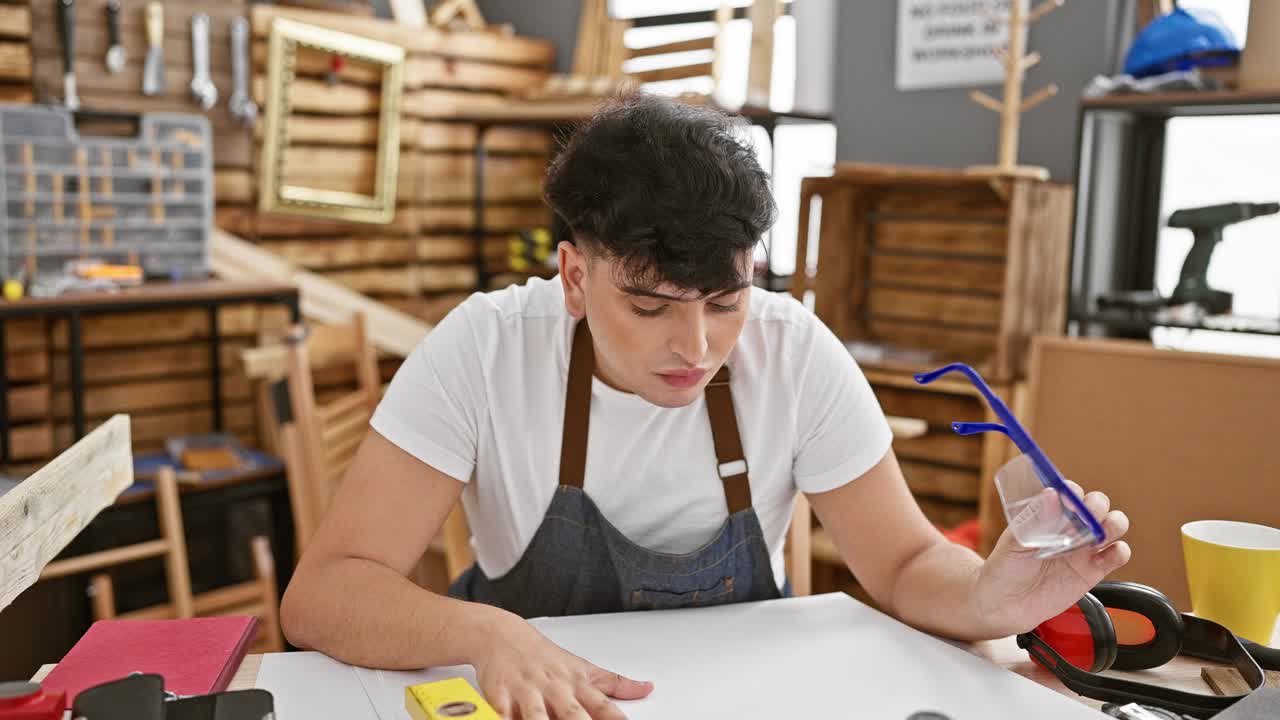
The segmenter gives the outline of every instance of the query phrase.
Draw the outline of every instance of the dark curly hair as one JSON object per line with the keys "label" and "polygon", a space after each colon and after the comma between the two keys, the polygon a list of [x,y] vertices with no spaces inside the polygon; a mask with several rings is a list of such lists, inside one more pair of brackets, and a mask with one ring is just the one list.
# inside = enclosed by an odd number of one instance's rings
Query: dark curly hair
{"label": "dark curly hair", "polygon": [[544,187],[545,199],[572,231],[574,244],[616,262],[614,278],[631,287],[652,288],[664,282],[709,295],[741,284],[740,263],[743,252],[752,250],[775,220],[776,210],[765,171],[759,165],[752,149],[738,138],[743,121],[716,110],[637,93],[613,102],[576,129],[548,170]]}

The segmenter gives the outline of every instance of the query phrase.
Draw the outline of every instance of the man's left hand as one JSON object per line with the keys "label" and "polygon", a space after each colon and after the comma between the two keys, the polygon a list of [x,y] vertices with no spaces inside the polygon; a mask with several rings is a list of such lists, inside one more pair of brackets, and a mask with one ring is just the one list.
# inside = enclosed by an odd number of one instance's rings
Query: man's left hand
{"label": "man's left hand", "polygon": [[[1100,519],[1105,538],[1101,545],[1091,545],[1063,555],[1043,560],[1035,558],[1036,549],[1021,546],[1008,528],[1004,531],[980,572],[976,588],[978,604],[984,618],[1001,634],[1015,634],[1032,630],[1038,625],[1068,609],[1109,574],[1127,563],[1132,553],[1128,544],[1120,540],[1129,528],[1129,520],[1123,512],[1110,509],[1110,500],[1104,493],[1095,491],[1083,496],[1084,503],[1095,518]],[[1066,481],[1079,496],[1083,491],[1077,484]]]}

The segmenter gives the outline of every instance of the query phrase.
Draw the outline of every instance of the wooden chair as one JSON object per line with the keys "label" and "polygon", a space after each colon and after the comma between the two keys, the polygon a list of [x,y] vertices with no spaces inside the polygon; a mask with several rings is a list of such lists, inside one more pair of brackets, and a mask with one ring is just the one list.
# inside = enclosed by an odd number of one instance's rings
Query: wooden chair
{"label": "wooden chair", "polygon": [[269,541],[263,537],[254,537],[251,542],[255,580],[196,595],[192,591],[177,484],[173,468],[165,467],[158,472],[155,482],[155,497],[160,538],[139,543],[81,555],[48,563],[40,574],[41,581],[107,569],[142,559],[163,557],[169,602],[123,614],[116,613],[112,583],[109,575],[100,572],[91,577],[92,608],[94,619],[162,619],[222,615],[254,615],[261,621],[254,649],[260,652],[283,651],[283,642],[279,624],[277,588]]}
{"label": "wooden chair", "polygon": [[[299,556],[314,534],[363,437],[382,393],[374,348],[369,341],[363,315],[355,314],[349,323],[335,325],[294,326],[282,345],[258,348],[245,352],[245,367],[250,376],[271,381],[270,402],[276,446],[285,459]],[[448,581],[458,576],[471,565],[470,534],[460,505],[451,512],[439,537],[432,543],[431,551],[443,556]],[[355,389],[322,402],[316,395],[315,374],[345,365],[354,367]]]}

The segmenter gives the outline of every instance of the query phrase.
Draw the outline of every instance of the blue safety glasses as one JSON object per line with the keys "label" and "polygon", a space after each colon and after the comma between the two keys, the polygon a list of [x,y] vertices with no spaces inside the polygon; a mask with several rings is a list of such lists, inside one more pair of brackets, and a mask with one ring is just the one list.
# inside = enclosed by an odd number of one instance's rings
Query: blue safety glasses
{"label": "blue safety glasses", "polygon": [[997,430],[1009,437],[1022,453],[996,472],[996,483],[1006,519],[1018,542],[1025,547],[1036,549],[1039,558],[1056,556],[1093,543],[1100,544],[1106,539],[1101,525],[1087,509],[1080,497],[1067,486],[1061,475],[999,397],[995,395],[978,373],[966,364],[954,363],[933,371],[915,375],[916,383],[927,384],[948,373],[958,372],[966,376],[983,396],[1001,423],[975,422],[954,422],[951,427],[957,434],[968,435]]}

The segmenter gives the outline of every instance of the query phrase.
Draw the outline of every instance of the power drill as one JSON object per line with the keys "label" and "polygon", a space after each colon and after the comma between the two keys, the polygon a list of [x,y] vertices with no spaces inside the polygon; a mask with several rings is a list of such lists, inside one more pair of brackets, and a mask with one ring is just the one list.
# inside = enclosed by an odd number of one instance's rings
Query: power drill
{"label": "power drill", "polygon": [[1230,313],[1232,304],[1232,293],[1211,289],[1207,282],[1207,272],[1214,249],[1223,238],[1223,229],[1227,226],[1261,216],[1280,213],[1280,203],[1247,203],[1240,202],[1177,210],[1170,216],[1167,223],[1168,227],[1192,229],[1194,236],[1194,244],[1184,260],[1178,283],[1168,301],[1167,305],[1198,304],[1210,315]]}

